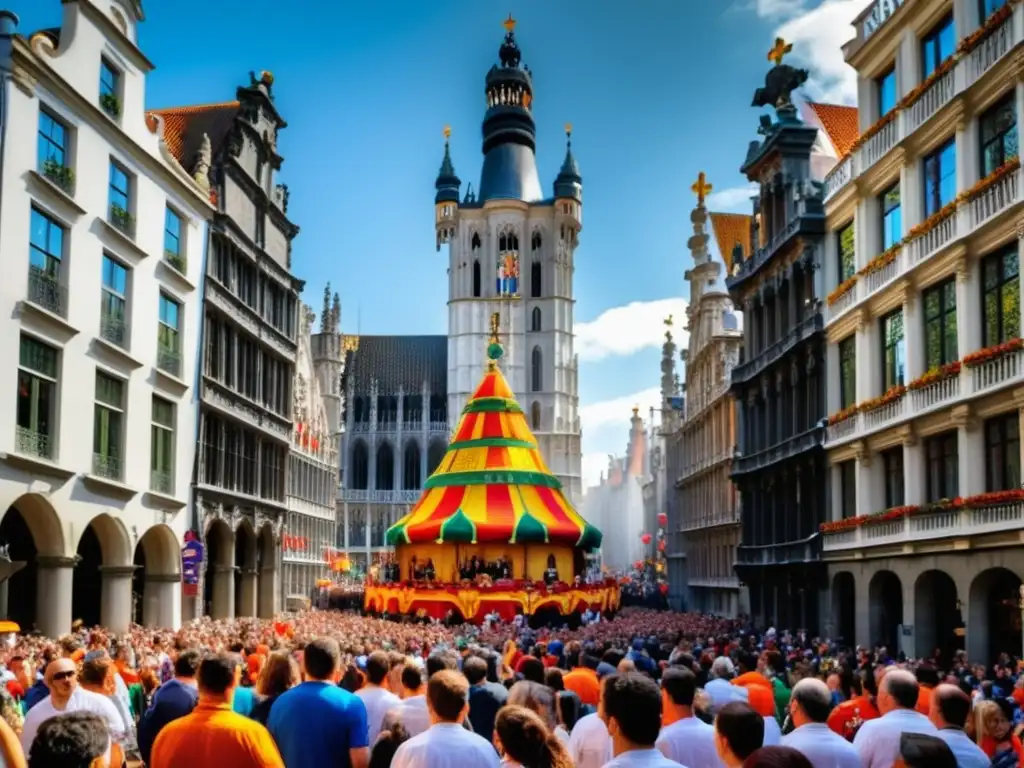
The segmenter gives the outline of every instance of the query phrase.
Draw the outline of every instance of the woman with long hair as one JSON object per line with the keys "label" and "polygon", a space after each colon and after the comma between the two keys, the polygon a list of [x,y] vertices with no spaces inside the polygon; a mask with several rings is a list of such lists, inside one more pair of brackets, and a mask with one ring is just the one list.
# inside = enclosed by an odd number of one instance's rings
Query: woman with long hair
{"label": "woman with long hair", "polygon": [[503,756],[503,765],[508,766],[521,766],[525,768],[572,768],[573,762],[564,744],[552,732],[535,712],[522,706],[507,705],[499,711],[496,719],[494,739],[495,745]]}
{"label": "woman with long hair", "polygon": [[278,651],[270,655],[261,669],[256,682],[256,692],[261,698],[254,706],[251,714],[251,718],[266,726],[271,707],[279,696],[300,682],[301,676],[298,664],[290,653]]}
{"label": "woman with long hair", "polygon": [[556,698],[556,705],[558,724],[554,731],[555,735],[568,747],[572,730],[576,723],[580,719],[581,702],[577,694],[571,691],[564,690],[558,692]]}
{"label": "woman with long hair", "polygon": [[400,722],[392,722],[386,729],[381,731],[376,741],[372,746],[368,768],[389,768],[393,758],[399,746],[409,738],[409,734]]}
{"label": "woman with long hair", "polygon": [[555,708],[554,691],[543,684],[524,680],[518,682],[510,689],[506,703],[510,705],[527,708],[539,715],[546,728],[553,732],[557,725],[558,721]]}

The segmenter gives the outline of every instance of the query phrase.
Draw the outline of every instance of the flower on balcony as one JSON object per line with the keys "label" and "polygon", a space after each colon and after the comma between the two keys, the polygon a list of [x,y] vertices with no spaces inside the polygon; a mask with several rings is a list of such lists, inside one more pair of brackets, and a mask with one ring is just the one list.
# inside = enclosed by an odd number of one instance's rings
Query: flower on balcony
{"label": "flower on balcony", "polygon": [[902,243],[897,243],[870,261],[857,272],[858,277],[866,277],[883,269],[894,261],[902,248]]}
{"label": "flower on balcony", "polygon": [[859,274],[854,274],[854,275],[842,282],[828,295],[827,300],[828,305],[832,305],[840,299],[854,287],[859,278]]}
{"label": "flower on balcony", "polygon": [[853,517],[838,521],[824,523],[819,526],[820,532],[827,534],[849,530],[868,525],[891,521],[901,518],[950,510],[967,509],[975,509],[1024,502],[1024,489],[1010,489],[979,494],[968,497],[947,498],[919,505],[907,505],[891,508],[867,515]]}
{"label": "flower on balcony", "polygon": [[947,364],[932,368],[919,377],[910,382],[906,388],[910,390],[917,390],[925,388],[931,385],[954,377],[960,373],[962,366],[961,361],[954,361]]}
{"label": "flower on balcony", "polygon": [[970,53],[996,29],[1012,15],[1012,6],[1017,4],[1022,0],[1011,0],[1009,2],[990,15],[977,30],[963,39],[957,47],[957,54],[962,57]]}
{"label": "flower on balcony", "polygon": [[995,170],[977,183],[970,189],[958,196],[958,201],[968,202],[979,196],[1000,181],[1006,176],[1018,170],[1022,166],[1019,157],[1014,157]]}
{"label": "flower on balcony", "polygon": [[835,533],[854,529],[864,524],[868,516],[856,516],[837,521],[822,523],[819,527],[820,532],[825,533]]}
{"label": "flower on balcony", "polygon": [[847,420],[853,416],[858,412],[859,408],[858,404],[854,404],[833,414],[828,419],[827,426],[832,426]]}
{"label": "flower on balcony", "polygon": [[861,403],[858,408],[862,412],[869,412],[895,402],[904,397],[907,391],[907,387],[901,384],[899,384],[889,388],[885,393],[878,397],[870,399]]}
{"label": "flower on balcony", "polygon": [[865,525],[877,524],[894,521],[917,513],[919,509],[918,505],[902,505],[877,512],[866,516],[862,524]]}
{"label": "flower on balcony", "polygon": [[965,356],[962,362],[966,367],[976,367],[1021,349],[1024,345],[1024,341],[1020,338],[1015,338],[1005,342],[975,351]]}
{"label": "flower on balcony", "polygon": [[852,152],[860,148],[869,140],[895,119],[899,111],[898,105],[896,108],[892,109],[862,133],[852,145],[850,151]]}
{"label": "flower on balcony", "polygon": [[911,228],[904,238],[902,242],[906,244],[921,236],[926,234],[934,229],[946,219],[956,212],[957,207],[960,202],[960,195],[952,201],[917,225]]}
{"label": "flower on balcony", "polygon": [[907,109],[935,83],[954,68],[960,57],[959,53],[954,53],[944,61],[926,78],[922,82],[903,97],[897,104],[897,109]]}

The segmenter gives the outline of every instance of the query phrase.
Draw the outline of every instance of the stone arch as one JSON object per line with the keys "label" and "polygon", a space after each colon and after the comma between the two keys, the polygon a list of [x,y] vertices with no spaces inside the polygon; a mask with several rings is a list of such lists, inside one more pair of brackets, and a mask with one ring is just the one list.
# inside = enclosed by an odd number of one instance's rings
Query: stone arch
{"label": "stone arch", "polygon": [[899,628],[903,620],[902,584],[897,574],[887,570],[879,570],[873,576],[869,584],[869,613],[870,643],[884,645],[894,655],[899,651]]}
{"label": "stone arch", "polygon": [[149,627],[172,626],[176,621],[174,606],[175,593],[179,593],[181,553],[178,538],[172,529],[165,524],[157,524],[148,528],[136,544],[134,558],[135,571],[132,575],[131,598],[132,602],[131,619],[134,623]]}
{"label": "stone arch", "polygon": [[242,517],[234,532],[234,616],[239,617],[251,617],[256,615],[258,551],[257,536],[248,517]]}
{"label": "stone arch", "polygon": [[106,513],[101,513],[93,518],[82,532],[76,544],[77,561],[72,580],[72,619],[79,619],[87,626],[104,624],[120,630],[128,622],[119,613],[130,609],[130,575],[134,551],[127,532],[120,520]]}
{"label": "stone arch", "polygon": [[832,605],[833,637],[843,639],[845,646],[852,646],[856,637],[856,622],[855,599],[856,582],[853,573],[842,571],[835,574],[832,581],[831,596]]}
{"label": "stone arch", "polygon": [[409,438],[406,442],[403,452],[403,457],[402,488],[405,490],[419,490],[422,486],[422,478],[421,453],[418,441],[413,438]]}
{"label": "stone arch", "polygon": [[390,442],[384,440],[378,447],[376,452],[375,485],[375,490],[394,490],[395,459],[394,449]]}
{"label": "stone arch", "polygon": [[539,401],[534,401],[531,405],[530,411],[531,413],[531,429],[537,430],[541,428],[541,407]]}
{"label": "stone arch", "polygon": [[427,475],[428,477],[435,472],[443,459],[447,449],[447,446],[443,439],[435,438],[430,441],[428,448],[428,460],[427,464],[428,470]]}
{"label": "stone arch", "polygon": [[969,590],[969,616],[968,655],[971,660],[981,663],[989,663],[1004,651],[1012,655],[1020,652],[1022,641],[1020,599],[1021,578],[1011,570],[1000,566],[981,571],[972,581]]}
{"label": "stone arch", "polygon": [[[273,618],[275,612],[280,570],[279,566],[278,549],[274,526],[269,522],[265,522],[260,529],[257,538],[257,576],[258,580],[257,593],[257,613],[260,618]],[[313,551],[314,555],[323,554]]]}
{"label": "stone arch", "polygon": [[914,590],[915,622],[915,655],[920,658],[932,658],[937,648],[943,658],[952,658],[952,652],[958,649],[961,642],[955,631],[961,626],[958,594],[955,582],[946,572],[932,568],[921,573],[915,581]]}
{"label": "stone arch", "polygon": [[540,346],[535,346],[532,351],[531,356],[531,392],[540,392],[543,388],[543,354]]}
{"label": "stone arch", "polygon": [[364,490],[368,488],[369,458],[369,453],[368,446],[365,440],[358,439],[353,442],[352,450],[351,471],[348,486],[354,490]]}
{"label": "stone arch", "polygon": [[533,307],[531,314],[531,332],[540,332],[542,329],[542,313],[540,307]]}
{"label": "stone arch", "polygon": [[[24,563],[23,567],[10,575],[9,579],[0,586],[0,612],[27,630],[36,625],[51,637],[67,630],[64,626],[45,626],[46,608],[40,604],[49,600],[39,586],[39,557],[62,557],[66,555],[66,545],[62,523],[50,501],[40,494],[28,493],[17,497],[0,518],[0,545],[8,546],[8,553],[13,563]],[[64,620],[70,617],[59,617]]]}
{"label": "stone arch", "polygon": [[234,612],[235,542],[233,531],[225,520],[215,517],[207,524],[204,538],[206,565],[204,580],[204,612],[214,618],[231,618]]}

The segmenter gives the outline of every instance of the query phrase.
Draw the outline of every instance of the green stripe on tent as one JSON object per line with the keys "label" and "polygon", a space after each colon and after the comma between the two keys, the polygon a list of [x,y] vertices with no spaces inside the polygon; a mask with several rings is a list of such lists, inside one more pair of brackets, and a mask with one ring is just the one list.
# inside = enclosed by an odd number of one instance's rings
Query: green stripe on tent
{"label": "green stripe on tent", "polygon": [[524,485],[537,486],[560,490],[562,486],[559,480],[551,475],[536,471],[520,470],[476,470],[433,475],[425,482],[424,489],[455,486],[486,485]]}
{"label": "green stripe on tent", "polygon": [[481,438],[461,441],[450,443],[448,449],[453,450],[483,447],[511,447],[531,449],[537,449],[537,445],[531,442],[512,438]]}
{"label": "green stripe on tent", "polygon": [[522,413],[522,409],[515,400],[497,397],[486,397],[469,401],[464,408],[463,413],[482,412],[495,412]]}

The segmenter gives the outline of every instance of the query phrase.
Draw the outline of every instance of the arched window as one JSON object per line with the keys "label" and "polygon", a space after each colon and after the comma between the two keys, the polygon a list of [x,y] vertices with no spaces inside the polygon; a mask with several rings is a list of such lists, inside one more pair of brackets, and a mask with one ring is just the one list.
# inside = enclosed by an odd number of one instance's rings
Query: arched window
{"label": "arched window", "polygon": [[407,443],[404,451],[403,464],[403,489],[408,490],[419,490],[421,487],[421,456],[419,446],[416,441],[410,439]]}
{"label": "arched window", "polygon": [[540,250],[542,243],[541,236],[539,232],[534,232],[531,239],[531,250],[536,251]]}
{"label": "arched window", "polygon": [[353,445],[352,458],[352,475],[349,481],[349,487],[354,490],[364,490],[368,488],[368,450],[367,445],[364,441],[360,440]]}
{"label": "arched window", "polygon": [[534,260],[531,265],[531,297],[536,298],[541,297],[541,283],[542,279],[541,262]]}
{"label": "arched window", "polygon": [[539,393],[542,389],[543,380],[542,373],[542,353],[540,347],[536,346],[532,351],[531,360],[531,391]]}
{"label": "arched window", "polygon": [[481,271],[481,266],[479,260],[475,259],[473,263],[473,272],[472,276],[473,284],[473,297],[477,298],[481,297],[482,284]]}
{"label": "arched window", "polygon": [[540,307],[536,307],[532,309],[531,320],[531,331],[538,332],[542,330],[542,319]]}
{"label": "arched window", "polygon": [[541,423],[541,408],[539,402],[534,401],[531,406],[531,428],[535,430],[540,429]]}
{"label": "arched window", "polygon": [[474,232],[471,241],[471,248],[474,250],[481,248],[481,241],[478,233]]}
{"label": "arched window", "polygon": [[394,490],[394,453],[389,443],[382,443],[378,449],[376,457],[375,490]]}

